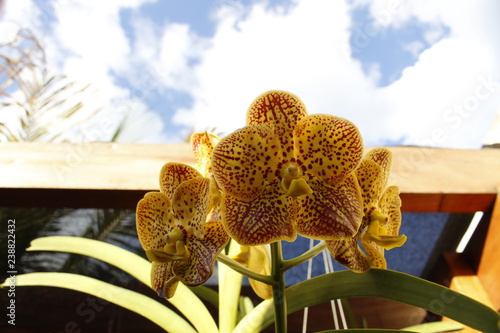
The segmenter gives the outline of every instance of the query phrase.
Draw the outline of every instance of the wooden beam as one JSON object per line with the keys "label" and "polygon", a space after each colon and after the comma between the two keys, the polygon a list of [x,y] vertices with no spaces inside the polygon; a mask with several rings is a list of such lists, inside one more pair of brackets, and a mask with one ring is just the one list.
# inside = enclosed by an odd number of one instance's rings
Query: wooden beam
{"label": "wooden beam", "polygon": [[430,212],[467,213],[473,213],[479,211],[485,211],[490,208],[495,199],[495,193],[440,193],[430,192],[424,193],[406,192],[402,192],[400,196],[402,201],[402,212]]}
{"label": "wooden beam", "polygon": [[[86,143],[75,144],[63,143],[0,143],[0,205],[90,207],[106,205],[111,202],[119,202],[121,207],[134,209],[136,198],[146,191],[158,190],[158,175],[161,168],[167,161],[176,161],[191,164],[195,162],[188,144],[142,144]],[[496,185],[500,183],[500,156],[500,149],[464,150],[442,149],[417,147],[389,147],[394,156],[392,171],[389,184],[400,186],[404,212],[461,212],[465,213],[485,210],[493,204],[496,192]]]}
{"label": "wooden beam", "polygon": [[[497,311],[500,310],[500,293],[498,292],[500,289],[500,262],[498,258],[498,246],[500,243],[500,195],[497,196],[493,209],[488,230],[477,273],[478,277],[485,289],[490,295],[493,306]],[[498,188],[500,194],[500,185]]]}
{"label": "wooden beam", "polygon": [[[462,294],[472,298],[482,303],[487,306],[494,308],[493,304],[490,297],[495,297],[496,292],[493,289],[489,294],[478,277],[468,264],[461,254],[455,253],[443,253],[450,272],[451,279],[449,288]],[[480,332],[469,327],[467,327],[460,331],[465,333]],[[443,318],[443,321],[451,321],[447,318]]]}
{"label": "wooden beam", "polygon": [[443,255],[448,266],[451,274],[450,289],[455,290],[484,304],[493,308],[493,304],[490,299],[491,293],[488,294],[480,282],[475,273],[461,254],[453,252],[445,252]]}
{"label": "wooden beam", "polygon": [[388,147],[393,153],[393,163],[389,183],[398,185],[403,193],[462,194],[496,193],[496,187],[500,182],[500,174],[496,171],[500,170],[500,149],[461,150],[415,147]]}
{"label": "wooden beam", "polygon": [[43,188],[29,189],[0,188],[0,207],[40,207],[63,208],[96,208],[135,209],[138,202],[149,191],[143,190],[118,190],[74,189],[47,189]]}
{"label": "wooden beam", "polygon": [[158,188],[158,176],[161,168],[167,161],[176,161],[191,164],[195,162],[189,147],[185,145],[149,144],[85,143],[77,144],[61,143],[57,144],[49,143],[1,143],[0,148],[0,188],[31,188],[117,190],[150,190]]}

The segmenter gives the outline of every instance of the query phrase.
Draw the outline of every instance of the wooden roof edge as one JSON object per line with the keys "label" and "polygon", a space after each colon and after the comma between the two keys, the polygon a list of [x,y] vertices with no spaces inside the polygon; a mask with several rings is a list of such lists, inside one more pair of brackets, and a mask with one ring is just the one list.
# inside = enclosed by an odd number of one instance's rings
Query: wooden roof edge
{"label": "wooden roof edge", "polygon": [[[49,190],[53,193],[77,194],[82,195],[99,191],[127,196],[158,188],[158,173],[165,162],[178,161],[190,164],[195,163],[189,144],[82,143],[78,144],[30,143],[0,143],[0,187],[1,201],[5,202],[10,201],[4,196],[16,193],[41,193],[37,190]],[[428,211],[448,211],[453,210],[452,204],[468,209],[485,207],[491,203],[496,194],[497,187],[500,183],[500,149],[490,148],[471,150],[463,150],[440,148],[397,146],[386,147],[393,152],[394,160],[388,185],[399,185],[403,199],[403,208],[409,211],[421,211],[425,207],[430,207]],[[365,147],[368,152],[373,147]]]}

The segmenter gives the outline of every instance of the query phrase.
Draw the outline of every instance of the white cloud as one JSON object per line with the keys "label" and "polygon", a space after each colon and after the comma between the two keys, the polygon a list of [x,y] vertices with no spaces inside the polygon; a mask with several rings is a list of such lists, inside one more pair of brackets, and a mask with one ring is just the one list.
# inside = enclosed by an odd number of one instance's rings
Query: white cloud
{"label": "white cloud", "polygon": [[[264,4],[255,4],[244,17],[238,10],[221,15],[210,47],[202,54],[200,63],[193,68],[196,85],[189,90],[196,101],[191,108],[179,110],[174,118],[178,123],[194,125],[200,129],[213,126],[227,132],[244,125],[246,107],[257,95],[269,89],[289,90],[301,97],[313,114],[318,112],[336,114],[352,120],[359,126],[369,144],[381,144],[384,140],[405,138],[405,144],[429,144],[440,146],[470,148],[479,146],[498,103],[498,91],[468,108],[473,111],[462,113],[460,120],[448,110],[456,104],[473,103],[471,99],[481,81],[489,76],[498,81],[498,65],[492,60],[499,57],[498,45],[493,41],[498,40],[498,22],[493,14],[496,3],[489,1],[480,6],[463,2],[458,10],[456,4],[402,4],[397,2],[375,1],[371,8],[376,23],[397,27],[416,22],[425,23],[428,28],[425,38],[434,44],[423,52],[419,45],[411,46],[419,60],[404,71],[400,79],[385,88],[377,87],[377,67],[365,76],[358,61],[345,58],[340,49],[350,38],[349,6],[341,2],[317,1],[299,1],[286,15],[267,10]],[[444,26],[450,27],[450,36],[442,40]],[[434,139],[436,131],[444,132],[439,141]]]}
{"label": "white cloud", "polygon": [[190,63],[196,60],[205,49],[207,45],[205,40],[192,32],[187,24],[170,23],[166,26],[162,37],[160,41],[161,45],[157,68],[160,72],[165,85],[173,89],[181,91],[189,91],[193,86],[195,79],[190,68]]}
{"label": "white cloud", "polygon": [[[430,48],[420,54],[418,62],[404,71],[402,77],[395,83],[379,91],[397,111],[397,116],[391,119],[392,126],[391,130],[396,131],[402,127],[408,144],[441,146],[459,148],[479,148],[500,103],[500,85],[489,82],[485,87],[484,81],[500,82],[500,68],[497,60],[500,56],[499,32],[500,26],[495,13],[500,12],[500,3],[493,1],[482,1],[481,5],[464,1],[451,3],[430,1],[422,1],[400,6],[400,17],[394,20],[401,24],[408,20],[415,19],[426,23],[432,27],[425,36],[428,42],[435,42]],[[443,26],[447,26],[450,32],[448,37],[438,40]],[[484,92],[479,98],[476,97],[477,92]]]}
{"label": "white cloud", "polygon": [[432,45],[433,44],[437,42],[442,38],[445,37],[445,30],[443,26],[439,24],[435,24],[437,25],[431,25],[431,27],[426,30],[423,37],[427,43]]}
{"label": "white cloud", "polygon": [[[389,100],[392,107],[397,111],[391,121],[393,131],[401,131],[406,137],[406,142],[410,144],[457,147],[461,145],[470,147],[479,145],[481,140],[473,126],[481,126],[484,135],[486,122],[481,125],[480,118],[475,117],[487,112],[486,107],[489,99],[495,96],[482,89],[488,97],[478,99],[478,106],[469,112],[449,111],[456,109],[456,105],[462,105],[475,95],[478,85],[491,73],[492,59],[491,54],[482,46],[470,41],[466,41],[456,38],[443,40],[421,54],[418,62],[404,71],[401,79],[380,91]],[[436,129],[445,133],[442,139],[432,139]]]}
{"label": "white cloud", "polygon": [[[72,77],[98,83],[100,95],[94,99],[96,105],[102,102],[116,105],[108,110],[108,119],[119,118],[123,109],[130,109],[161,126],[160,116],[150,113],[140,96],[131,98],[138,91],[143,94],[160,91],[168,102],[173,91],[192,96],[193,106],[178,109],[173,119],[175,123],[198,129],[216,127],[226,133],[244,125],[246,109],[255,97],[269,89],[288,90],[298,95],[305,103],[311,113],[330,113],[350,119],[358,124],[368,144],[381,144],[388,140],[405,139],[405,144],[422,144],[466,148],[478,147],[499,105],[500,87],[473,105],[476,91],[485,91],[483,81],[500,81],[500,51],[499,40],[500,22],[496,16],[500,9],[500,4],[494,0],[485,0],[479,3],[457,1],[452,3],[432,1],[406,2],[390,0],[359,1],[297,0],[288,8],[270,9],[266,0],[260,0],[246,7],[235,1],[226,1],[210,14],[216,25],[213,38],[199,37],[188,24],[172,22],[153,22],[150,18],[134,15],[131,23],[135,34],[134,43],[129,39],[120,24],[120,9],[127,8],[135,11],[147,0],[111,1],[55,1],[53,8],[42,8],[30,5],[29,0],[15,2],[6,16],[27,18],[35,26],[45,21],[47,10],[52,10],[58,17],[44,36],[50,61]],[[418,24],[425,29],[423,39],[432,45],[424,50],[421,44],[409,42],[401,47],[412,51],[418,61],[405,69],[400,79],[385,87],[376,86],[382,72],[377,64],[372,65],[368,74],[364,73],[360,62],[350,56],[349,47],[352,7],[361,5],[368,6],[372,17],[362,28],[370,43],[374,34],[382,34],[387,27],[399,28],[407,24]],[[117,74],[136,83],[132,89],[122,88],[115,83]],[[444,133],[445,140],[432,140],[436,131]],[[454,106],[468,104],[469,111],[461,111]],[[352,52],[364,52],[363,45],[356,45]]]}
{"label": "white cloud", "polygon": [[1,18],[2,24],[6,22],[31,28],[31,29],[36,30],[38,29],[41,22],[40,18],[42,14],[39,7],[33,5],[32,0],[21,0],[15,1],[9,0],[11,1],[4,1],[4,6]]}
{"label": "white cloud", "polygon": [[417,41],[413,41],[403,45],[403,49],[411,53],[414,57],[418,57],[422,51],[423,50],[425,49],[425,45],[423,42]]}
{"label": "white cloud", "polygon": [[[272,89],[288,90],[298,95],[305,103],[311,113],[330,113],[349,118],[360,123],[375,119],[380,116],[372,112],[359,112],[363,110],[372,110],[385,114],[382,101],[373,94],[376,76],[372,79],[364,76],[359,62],[345,57],[340,46],[342,42],[347,42],[349,37],[348,7],[345,3],[318,0],[299,2],[285,14],[283,12],[267,10],[264,3],[254,5],[243,18],[238,11],[230,15],[223,15],[218,24],[215,35],[211,41],[211,46],[203,55],[199,63],[194,69],[197,78],[198,85],[192,88],[196,103],[190,110],[180,110],[174,118],[178,123],[193,124],[198,128],[217,126],[221,131],[230,132],[244,124],[246,109],[253,99],[264,91]],[[352,98],[353,94],[364,98]]]}

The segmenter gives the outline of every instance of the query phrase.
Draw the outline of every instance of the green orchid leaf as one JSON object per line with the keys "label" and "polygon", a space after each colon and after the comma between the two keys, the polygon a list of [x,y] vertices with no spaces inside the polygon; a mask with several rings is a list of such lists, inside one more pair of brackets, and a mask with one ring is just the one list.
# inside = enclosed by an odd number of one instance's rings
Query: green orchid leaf
{"label": "green orchid leaf", "polygon": [[[191,332],[196,333],[196,331],[190,324],[177,314],[160,303],[144,295],[119,287],[106,283],[96,279],[76,274],[64,273],[53,273],[42,272],[36,273],[23,274],[16,277],[16,287],[40,286],[59,287],[74,290],[92,295],[113,303],[139,314],[150,320],[167,331],[172,332]],[[2,284],[2,287],[8,287],[8,280]]]}
{"label": "green orchid leaf", "polygon": [[[238,309],[242,280],[242,275],[219,261],[218,265],[219,283],[219,329],[221,333],[232,332],[236,325],[238,314]],[[240,250],[240,246],[233,240],[230,241],[228,256],[234,256],[238,254]]]}
{"label": "green orchid leaf", "polygon": [[253,310],[254,306],[252,301],[249,297],[245,296],[241,296],[239,300],[239,306],[238,321],[239,321],[248,313]]}
{"label": "green orchid leaf", "polygon": [[459,331],[465,327],[459,323],[455,322],[431,322],[412,326],[401,329],[403,331],[408,331],[422,333],[431,333],[448,332]]}
{"label": "green orchid leaf", "polygon": [[308,303],[307,306],[321,303],[332,299],[354,297],[373,297],[386,298],[419,307],[455,320],[463,324],[484,332],[500,332],[498,325],[500,318],[500,314],[488,307],[470,298],[444,287],[428,281],[402,273],[388,270],[373,269],[366,273],[358,274],[348,271],[336,272],[305,281],[287,289],[288,314],[305,307],[302,303]]}
{"label": "green orchid leaf", "polygon": [[[399,330],[384,329],[368,328],[352,328],[354,329],[340,330],[331,330],[316,332],[317,333],[330,333],[339,332],[358,333],[373,333],[398,332],[402,332],[404,331]],[[409,331],[405,331],[404,332],[408,332]]]}
{"label": "green orchid leaf", "polygon": [[[327,274],[302,282],[286,289],[287,310],[289,314],[301,309],[332,300],[332,299],[356,297],[374,297],[390,299],[422,308],[457,321],[480,331],[495,333],[499,332],[500,314],[487,306],[468,297],[431,282],[399,272],[380,269],[371,269],[370,271],[360,274],[349,271],[343,271]],[[271,324],[274,320],[274,313],[272,309],[272,301],[266,302],[259,305],[241,321],[237,332],[257,332]],[[259,324],[252,323],[250,318],[254,318]]]}
{"label": "green orchid leaf", "polygon": [[[131,252],[114,245],[100,241],[78,237],[60,236],[52,236],[50,237],[39,238],[32,241],[28,251],[53,251],[66,252],[89,256],[110,264],[119,268],[133,276],[146,285],[151,286],[150,276],[151,268],[151,263],[145,259]],[[189,288],[182,284],[179,284],[175,296],[167,300],[181,312],[196,328],[200,332],[218,332],[217,326],[213,318],[204,304]]]}
{"label": "green orchid leaf", "polygon": [[459,323],[453,322],[431,322],[427,323],[416,325],[398,330],[390,329],[355,329],[333,330],[329,330],[318,332],[316,333],[351,332],[358,333],[389,332],[399,332],[404,331],[404,332],[427,333],[432,333],[449,332],[461,330],[465,327]]}
{"label": "green orchid leaf", "polygon": [[150,277],[151,263],[138,255],[114,245],[100,241],[80,237],[62,236],[52,236],[34,239],[26,250],[29,251],[54,251],[71,253],[89,256],[95,258],[119,268],[136,278],[143,283],[150,286]]}
{"label": "green orchid leaf", "polygon": [[189,287],[189,288],[195,295],[201,299],[217,308],[219,307],[219,293],[209,287],[202,285],[194,287]]}
{"label": "green orchid leaf", "polygon": [[265,300],[260,303],[239,322],[232,332],[235,333],[257,333],[263,331],[261,330],[270,325],[274,320],[274,302],[271,300]]}

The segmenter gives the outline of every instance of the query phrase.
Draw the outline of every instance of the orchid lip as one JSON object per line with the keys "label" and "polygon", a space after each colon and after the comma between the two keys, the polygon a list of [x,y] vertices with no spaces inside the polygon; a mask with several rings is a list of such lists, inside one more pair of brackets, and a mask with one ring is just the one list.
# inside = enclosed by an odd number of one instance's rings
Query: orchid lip
{"label": "orchid lip", "polygon": [[281,184],[286,192],[287,190],[286,196],[294,197],[298,197],[304,195],[312,193],[312,189],[310,187],[307,183],[308,177],[307,175],[303,174],[301,169],[296,163],[292,162],[287,162],[281,170],[281,175],[282,177]]}
{"label": "orchid lip", "polygon": [[299,178],[297,179],[292,179],[288,191],[286,195],[294,198],[299,197],[303,195],[307,195],[313,193],[313,191],[304,178]]}

